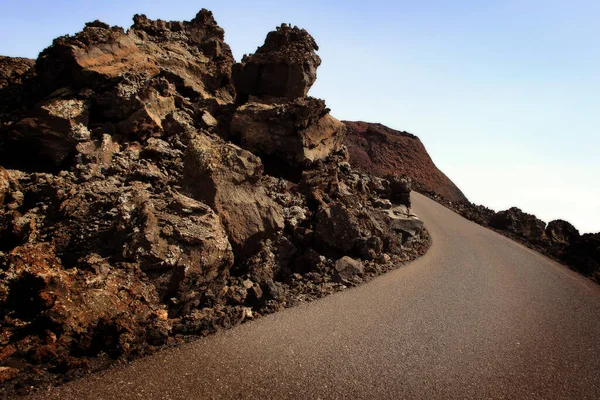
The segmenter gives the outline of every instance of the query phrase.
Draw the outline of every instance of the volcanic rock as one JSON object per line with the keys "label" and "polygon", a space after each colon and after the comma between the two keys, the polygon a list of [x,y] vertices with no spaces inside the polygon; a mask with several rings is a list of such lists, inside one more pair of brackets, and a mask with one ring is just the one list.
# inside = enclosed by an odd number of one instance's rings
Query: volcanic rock
{"label": "volcanic rock", "polygon": [[247,256],[257,251],[260,241],[271,236],[284,227],[283,210],[269,198],[260,182],[264,168],[258,157],[232,144],[221,143],[200,133],[190,141],[184,163],[184,187],[196,198],[209,204],[222,219],[236,255]]}
{"label": "volcanic rock", "polygon": [[47,156],[55,165],[59,165],[68,156],[73,153],[77,144],[90,139],[91,134],[88,128],[90,103],[85,99],[77,98],[68,90],[62,90],[54,93],[47,99],[37,106],[31,113],[29,117],[22,120],[14,127],[16,134],[22,137],[24,141],[34,144],[41,154]]}
{"label": "volcanic rock", "polygon": [[[47,243],[16,247],[6,257],[7,268],[2,272],[0,282],[0,303],[3,309],[11,310],[10,317],[3,320],[3,327],[22,339],[18,345],[19,351],[27,353],[37,362],[57,362],[68,355],[68,349],[76,345],[79,354],[94,354],[101,350],[117,354],[127,354],[138,340],[144,340],[146,328],[160,325],[157,317],[159,310],[155,286],[139,280],[134,269],[112,268],[102,257],[92,254],[86,259],[86,268],[65,269],[55,254],[53,246]],[[51,359],[46,359],[35,346],[49,335],[55,338],[50,348],[46,351]],[[31,324],[38,327],[36,331],[28,331],[26,327]],[[23,334],[34,335],[27,338]]]}
{"label": "volcanic rock", "polygon": [[268,34],[264,44],[254,54],[244,56],[241,63],[234,66],[233,73],[233,79],[238,98],[246,99],[249,95],[263,97],[261,96],[284,97],[291,100],[298,98],[305,97],[316,79],[316,71],[322,61],[315,52],[318,47],[313,37],[303,29],[284,24]]}
{"label": "volcanic rock", "polygon": [[10,85],[23,83],[23,81],[35,64],[35,60],[24,58],[0,56],[0,90],[5,88]]}
{"label": "volcanic rock", "polygon": [[399,175],[396,174],[387,176],[387,179],[390,183],[390,199],[403,205],[410,207],[411,205],[410,199],[411,185],[411,179],[406,175]]}
{"label": "volcanic rock", "polygon": [[335,262],[335,269],[337,273],[337,276],[343,280],[351,278],[357,275],[360,275],[364,273],[364,268],[363,263],[348,256],[344,256]]}
{"label": "volcanic rock", "polygon": [[489,224],[492,228],[510,232],[529,239],[536,240],[545,239],[545,233],[546,223],[538,219],[533,215],[525,213],[515,206],[507,210],[498,212],[490,219]]}
{"label": "volcanic rock", "polygon": [[571,224],[569,222],[562,220],[554,220],[550,221],[546,227],[545,232],[546,236],[552,241],[564,244],[568,244],[574,241],[580,237],[579,231]]}
{"label": "volcanic rock", "polygon": [[576,270],[592,279],[598,283],[600,283],[600,233],[593,234],[585,234],[574,240],[567,246],[564,257],[568,264],[573,266]]}
{"label": "volcanic rock", "polygon": [[260,154],[275,156],[294,165],[306,165],[325,158],[341,148],[346,131],[345,126],[330,115],[322,100],[311,98],[301,98],[287,103],[275,104],[256,102],[250,102],[239,107],[233,117],[231,124],[231,133],[240,140],[242,146]]}
{"label": "volcanic rock", "polygon": [[[284,26],[269,35],[263,47],[240,65],[235,84],[242,88],[235,103],[231,75],[233,56],[210,12],[203,10],[190,22],[167,22],[138,15],[129,31],[97,21],[87,24],[81,33],[56,39],[39,57],[34,68],[27,60],[0,58],[5,69],[0,76],[0,177],[0,360],[3,365],[18,365],[20,372],[2,369],[15,388],[29,388],[47,380],[67,378],[96,366],[93,357],[135,357],[188,335],[204,335],[367,280],[423,253],[428,243],[427,233],[413,227],[419,224],[406,206],[409,188],[401,178],[390,181],[353,170],[343,141],[346,127],[330,115],[322,100],[305,97],[320,62],[314,41],[305,31]],[[335,269],[335,260],[352,256],[351,266]],[[388,210],[402,210],[392,218]]]}

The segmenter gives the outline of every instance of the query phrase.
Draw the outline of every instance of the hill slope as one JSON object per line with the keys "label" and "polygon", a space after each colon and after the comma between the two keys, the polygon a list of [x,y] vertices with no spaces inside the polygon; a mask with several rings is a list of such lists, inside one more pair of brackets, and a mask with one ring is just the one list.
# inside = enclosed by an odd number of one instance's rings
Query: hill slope
{"label": "hill slope", "polygon": [[351,164],[358,170],[380,176],[397,173],[405,173],[416,182],[453,201],[466,201],[467,199],[458,187],[441,171],[436,167],[419,138],[407,132],[397,131],[377,123],[343,121],[346,125],[348,130],[345,143],[349,150]]}

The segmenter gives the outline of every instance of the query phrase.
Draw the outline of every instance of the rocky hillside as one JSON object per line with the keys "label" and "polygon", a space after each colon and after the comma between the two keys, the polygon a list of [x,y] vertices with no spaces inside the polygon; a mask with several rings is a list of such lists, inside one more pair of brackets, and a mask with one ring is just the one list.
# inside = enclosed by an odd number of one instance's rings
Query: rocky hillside
{"label": "rocky hillside", "polygon": [[422,254],[430,242],[421,222],[410,210],[410,178],[395,175],[386,180],[352,169],[344,143],[347,127],[332,117],[323,100],[307,97],[320,63],[316,41],[304,30],[284,25],[269,33],[263,46],[237,64],[211,12],[203,10],[189,22],[167,22],[136,15],[129,30],[91,21],[76,35],[57,38],[35,61],[1,57],[0,109],[0,393],[23,392],[106,366],[113,359],[140,356],[161,346],[208,333],[363,282]]}
{"label": "rocky hillside", "polygon": [[373,174],[382,177],[392,174],[402,173],[408,175],[416,184],[428,189],[453,201],[466,201],[467,199],[457,186],[441,171],[436,167],[423,144],[416,136],[406,132],[397,131],[380,124],[372,123],[343,121],[348,130],[345,142],[350,154],[350,161],[353,167],[360,171]]}

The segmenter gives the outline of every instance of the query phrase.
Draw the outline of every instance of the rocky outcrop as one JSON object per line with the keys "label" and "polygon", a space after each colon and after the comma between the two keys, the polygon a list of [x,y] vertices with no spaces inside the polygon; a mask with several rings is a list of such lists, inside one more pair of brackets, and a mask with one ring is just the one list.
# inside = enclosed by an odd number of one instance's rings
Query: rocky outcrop
{"label": "rocky outcrop", "polygon": [[489,221],[489,225],[493,228],[509,232],[521,236],[530,240],[541,240],[545,239],[545,233],[546,223],[538,219],[533,215],[525,213],[515,206],[510,209],[496,213]]}
{"label": "rocky outcrop", "polygon": [[[10,127],[5,127],[0,137],[0,150],[8,159],[11,166],[22,168],[20,163],[25,153],[38,155],[45,159],[45,170],[56,168],[69,156],[74,155],[74,149],[82,136],[94,131],[122,135],[140,140],[163,136],[171,121],[178,119],[177,110],[186,109],[192,116],[210,114],[209,109],[233,102],[234,90],[231,81],[231,69],[234,62],[230,48],[223,41],[224,34],[208,10],[203,10],[190,22],[176,22],[154,21],[136,14],[133,26],[127,32],[119,27],[111,27],[98,21],[88,23],[82,31],[73,36],[65,36],[55,39],[52,45],[43,51],[36,62],[35,91],[22,86],[23,91],[29,93],[28,97],[3,108],[3,114],[13,114],[3,118],[12,119]],[[38,104],[29,112],[19,116],[25,104]],[[11,83],[19,82],[11,73]]]}
{"label": "rocky outcrop", "polygon": [[315,51],[319,49],[313,38],[306,31],[284,24],[268,35],[263,46],[259,47],[255,54],[243,57],[242,63],[234,65],[233,76],[239,106],[235,112],[230,126],[232,135],[246,148],[261,155],[272,156],[300,167],[325,159],[331,154],[341,149],[346,132],[345,126],[330,115],[324,101],[307,97],[308,91],[316,79],[316,71],[321,62]]}
{"label": "rocky outcrop", "polygon": [[309,90],[316,80],[316,72],[321,63],[321,58],[314,52],[319,49],[313,37],[303,29],[284,24],[268,34],[264,44],[254,54],[244,56],[241,63],[235,65],[233,72],[233,78],[238,97],[244,99],[250,96],[286,98],[290,100],[306,97]]}
{"label": "rocky outcrop", "polygon": [[466,197],[454,183],[442,172],[436,167],[423,144],[416,136],[406,132],[397,131],[380,124],[372,123],[343,121],[348,130],[345,142],[350,154],[350,161],[353,167],[361,171],[383,177],[393,174],[405,174],[413,180],[417,192],[421,186],[425,190],[430,190],[452,201],[467,201]]}
{"label": "rocky outcrop", "polygon": [[13,84],[22,84],[23,82],[31,72],[32,67],[35,65],[35,60],[24,58],[0,56],[0,90],[5,88]]}
{"label": "rocky outcrop", "polygon": [[238,108],[231,123],[231,131],[240,141],[242,145],[260,154],[271,155],[297,165],[305,165],[325,158],[333,152],[339,150],[342,145],[346,130],[343,124],[328,114],[323,101],[312,98],[301,98],[290,102],[281,104],[263,103],[255,101],[247,103]]}
{"label": "rocky outcrop", "polygon": [[553,220],[548,223],[545,230],[546,237],[551,241],[563,244],[568,244],[579,238],[580,236],[579,232],[573,225],[566,221],[562,220]]}
{"label": "rocky outcrop", "polygon": [[269,35],[263,47],[239,65],[235,81],[241,95],[234,99],[231,52],[210,12],[203,10],[190,22],[167,22],[136,15],[129,31],[94,21],[74,36],[63,36],[41,53],[34,67],[24,60],[0,59],[6,69],[0,99],[0,337],[0,382],[23,390],[74,377],[119,358],[136,357],[196,335],[205,335],[275,311],[361,283],[417,257],[425,251],[430,241],[421,221],[410,211],[410,181],[405,177],[378,178],[352,169],[343,143],[346,127],[330,115],[323,100],[306,97],[320,63],[313,38],[304,31],[284,25]]}
{"label": "rocky outcrop", "polygon": [[251,153],[232,144],[220,143],[203,135],[198,135],[191,140],[188,146],[184,163],[184,187],[196,198],[213,207],[222,218],[231,242],[238,255],[243,256],[256,253],[262,240],[270,237],[283,228],[283,213],[280,206],[268,197],[264,187],[260,184],[263,168],[260,159]]}

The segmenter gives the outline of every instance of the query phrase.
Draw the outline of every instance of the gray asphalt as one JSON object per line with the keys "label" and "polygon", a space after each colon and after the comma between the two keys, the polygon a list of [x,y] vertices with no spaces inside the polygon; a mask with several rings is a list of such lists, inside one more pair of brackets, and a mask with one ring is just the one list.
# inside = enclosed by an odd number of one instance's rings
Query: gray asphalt
{"label": "gray asphalt", "polygon": [[421,259],[359,287],[252,322],[175,349],[167,350],[125,366],[106,371],[41,394],[43,398],[70,399],[185,399],[221,398],[328,399],[344,398],[387,399],[413,398],[422,399],[508,398],[515,399],[600,399],[600,287],[562,266],[508,239],[468,221],[425,197],[414,194],[414,208],[427,225],[433,239],[431,250]]}

